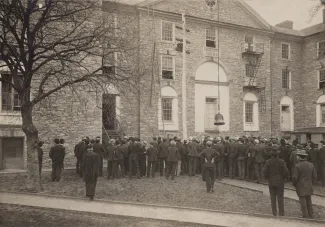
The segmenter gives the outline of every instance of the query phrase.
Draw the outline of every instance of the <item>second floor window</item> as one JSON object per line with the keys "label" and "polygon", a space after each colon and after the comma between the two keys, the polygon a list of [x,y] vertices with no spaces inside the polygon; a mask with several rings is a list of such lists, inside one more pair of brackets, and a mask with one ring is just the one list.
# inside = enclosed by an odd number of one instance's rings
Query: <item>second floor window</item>
{"label": "second floor window", "polygon": [[282,43],[282,59],[288,59],[290,58],[289,54],[290,50],[290,45],[285,43]]}
{"label": "second floor window", "polygon": [[319,58],[323,58],[325,55],[325,41],[321,41],[323,42],[317,42],[317,57]]}
{"label": "second floor window", "polygon": [[172,114],[173,112],[172,107],[172,103],[173,99],[171,98],[162,98],[162,120],[167,121],[172,121]]}
{"label": "second floor window", "polygon": [[282,88],[289,89],[291,88],[290,84],[291,80],[290,76],[291,72],[288,70],[284,69],[283,71],[282,69]]}
{"label": "second floor window", "polygon": [[173,56],[162,56],[162,60],[161,67],[162,70],[161,75],[162,73],[162,79],[174,79],[174,61]]}
{"label": "second floor window", "polygon": [[319,78],[319,89],[321,89],[325,88],[325,69],[320,69],[318,72],[319,76],[318,74]]}
{"label": "second floor window", "polygon": [[162,21],[162,40],[165,41],[173,42],[174,40],[174,23],[165,21]]}
{"label": "second floor window", "polygon": [[216,30],[210,29],[206,29],[206,47],[216,48]]}
{"label": "second floor window", "polygon": [[2,111],[20,111],[21,103],[21,99],[16,91],[12,88],[11,84],[12,80],[12,76],[8,74],[1,74],[2,81],[1,86],[2,106]]}

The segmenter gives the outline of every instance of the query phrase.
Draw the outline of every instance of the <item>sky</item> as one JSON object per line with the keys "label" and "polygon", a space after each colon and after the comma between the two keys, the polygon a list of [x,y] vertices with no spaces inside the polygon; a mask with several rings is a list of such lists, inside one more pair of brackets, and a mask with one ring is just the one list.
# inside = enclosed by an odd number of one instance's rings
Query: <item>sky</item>
{"label": "sky", "polygon": [[[322,10],[319,10],[316,16],[311,19],[309,14],[313,7],[320,4],[321,0],[245,0],[256,12],[269,23],[274,26],[276,24],[286,20],[290,20],[294,22],[294,29],[299,30],[312,25],[322,22],[322,17],[323,13]],[[134,3],[144,1],[142,0],[124,0],[122,1],[130,2]]]}

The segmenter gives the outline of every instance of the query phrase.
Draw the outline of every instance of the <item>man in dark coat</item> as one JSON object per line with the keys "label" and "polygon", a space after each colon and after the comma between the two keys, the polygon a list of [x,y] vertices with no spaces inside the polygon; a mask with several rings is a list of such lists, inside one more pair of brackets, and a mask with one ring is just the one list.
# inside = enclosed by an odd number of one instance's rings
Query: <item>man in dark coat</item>
{"label": "man in dark coat", "polygon": [[319,170],[321,177],[320,177],[322,182],[322,186],[325,187],[325,141],[321,141],[322,145],[322,146],[319,151],[318,155],[319,163]]}
{"label": "man in dark coat", "polygon": [[61,172],[63,165],[65,154],[65,149],[64,147],[60,145],[60,143],[59,139],[55,138],[54,141],[55,145],[50,149],[49,156],[52,160],[52,172],[51,177],[53,182],[56,181],[56,182],[60,181],[61,177]]}
{"label": "man in dark coat", "polygon": [[[315,144],[311,142],[310,144],[310,148],[307,153],[308,153],[308,157],[307,160],[314,165],[316,171],[316,173],[319,168],[318,169],[318,164],[319,150],[315,148]],[[317,177],[318,175],[320,173],[317,173]]]}
{"label": "man in dark coat", "polygon": [[247,146],[246,159],[246,179],[250,181],[253,180],[254,176],[254,160],[253,155],[255,147],[254,141],[253,141],[251,137],[248,141],[247,139],[246,148]]}
{"label": "man in dark coat", "polygon": [[144,177],[146,174],[146,147],[145,149],[146,144],[145,142],[141,143],[139,139],[138,141],[139,147],[139,163],[140,173],[140,177]]}
{"label": "man in dark coat", "polygon": [[119,168],[121,169],[121,173],[120,174],[121,177],[124,177],[124,166],[123,162],[124,156],[123,158],[123,153],[120,142],[119,140],[115,142],[115,148],[113,152],[112,173],[112,177],[113,179],[118,178],[119,174],[118,173]]}
{"label": "man in dark coat", "polygon": [[129,167],[129,155],[128,148],[129,144],[128,144],[127,140],[123,139],[121,143],[122,143],[121,150],[122,148],[123,155],[124,171],[125,171],[124,175],[126,176],[128,175]]}
{"label": "man in dark coat", "polygon": [[237,159],[238,171],[238,175],[239,179],[243,180],[245,176],[245,166],[247,151],[247,147],[244,143],[243,145],[243,139],[241,138],[239,138],[237,148]]}
{"label": "man in dark coat", "polygon": [[295,165],[292,178],[293,184],[296,188],[297,195],[298,195],[301,208],[303,216],[303,218],[314,218],[313,211],[311,196],[313,193],[313,184],[317,179],[317,174],[315,168],[312,163],[308,162],[307,159],[308,153],[304,150],[298,150],[297,154],[299,162]]}
{"label": "man in dark coat", "polygon": [[271,202],[272,212],[275,217],[277,215],[277,211],[276,200],[278,200],[278,204],[279,214],[280,216],[284,216],[284,188],[285,180],[288,176],[289,173],[285,163],[282,159],[278,158],[278,149],[275,147],[273,147],[271,152],[272,156],[271,159],[267,160],[265,165],[263,171],[265,177],[268,181],[271,200]]}
{"label": "man in dark coat", "polygon": [[90,138],[87,136],[85,139],[83,144],[81,144],[80,148],[79,146],[80,152],[79,150],[80,154],[81,160],[80,158],[81,171],[79,173],[82,178],[83,174],[85,168],[85,164],[84,160],[85,156],[87,153],[87,148],[90,142]]}
{"label": "man in dark coat", "polygon": [[196,143],[194,138],[190,138],[187,145],[188,153],[188,172],[189,176],[194,176],[196,172],[196,162],[198,153],[197,150],[197,143]]}
{"label": "man in dark coat", "polygon": [[237,162],[237,144],[234,138],[231,138],[229,144],[229,153],[228,157],[229,169],[229,177],[233,179],[235,177]]}
{"label": "man in dark coat", "polygon": [[259,140],[257,140],[256,138],[255,143],[256,144],[254,148],[253,154],[255,169],[255,174],[257,179],[256,182],[259,183],[262,181],[263,177],[263,169],[265,161],[265,150],[264,146],[261,146]]}
{"label": "man in dark coat", "polygon": [[98,154],[99,156],[99,175],[100,177],[103,176],[103,159],[105,155],[105,151],[104,147],[100,142],[100,137],[98,137],[100,136],[96,137],[95,144],[93,144],[93,152]]}
{"label": "man in dark coat", "polygon": [[157,157],[158,152],[155,142],[151,142],[148,149],[147,148],[146,154],[148,157],[147,178],[148,177],[150,177],[150,172],[152,175],[152,177],[155,177],[155,173],[156,167],[158,160],[158,155]]}
{"label": "man in dark coat", "polygon": [[171,174],[171,178],[173,181],[176,174],[176,169],[178,161],[178,150],[176,146],[176,142],[172,140],[169,147],[167,149],[167,155],[166,159],[167,165],[166,179],[168,179]]}
{"label": "man in dark coat", "polygon": [[81,158],[82,160],[81,153],[80,155],[82,145],[84,142],[85,138],[82,138],[82,139],[79,143],[75,145],[74,150],[75,157],[77,158],[76,166],[76,170],[77,174],[80,174],[81,170],[82,172],[81,167]]}
{"label": "man in dark coat", "polygon": [[204,179],[206,182],[206,188],[208,193],[210,192],[214,192],[214,184],[216,177],[216,168],[215,161],[218,157],[220,155],[216,150],[211,147],[212,145],[212,141],[207,141],[206,143],[206,147],[208,148],[203,149],[201,153],[198,155],[204,159]]}
{"label": "man in dark coat", "polygon": [[224,150],[225,148],[222,142],[220,137],[217,137],[215,141],[214,139],[214,143],[212,147],[214,149],[219,153],[219,155],[215,161],[216,165],[217,173],[218,171],[218,178],[220,181],[223,177],[224,171],[223,167],[224,161]]}
{"label": "man in dark coat", "polygon": [[[167,167],[166,163],[167,151],[168,146],[169,146],[166,138],[163,138],[163,142],[158,145],[158,156],[159,164],[160,176],[163,176],[164,168],[165,165],[165,168]],[[166,171],[167,169],[165,169],[165,173],[165,175],[167,171]]]}
{"label": "man in dark coat", "polygon": [[86,196],[90,198],[90,200],[93,200],[95,195],[95,190],[100,169],[99,170],[100,164],[100,158],[99,154],[93,152],[93,148],[92,145],[88,145],[86,154],[84,159],[85,165],[84,173],[83,177],[85,182],[86,188]]}
{"label": "man in dark coat", "polygon": [[176,171],[177,174],[175,175],[180,176],[182,168],[182,160],[184,149],[183,144],[180,140],[180,139],[176,137],[175,136],[174,141],[176,141],[176,146],[178,150],[178,163]]}
{"label": "man in dark coat", "polygon": [[133,165],[135,165],[137,176],[138,179],[140,179],[139,161],[139,145],[136,138],[132,138],[129,147],[129,179],[132,179],[133,171]]}
{"label": "man in dark coat", "polygon": [[41,176],[42,169],[43,153],[44,153],[42,148],[43,144],[43,143],[44,142],[40,141],[39,140],[37,148],[38,154],[39,171],[40,178]]}

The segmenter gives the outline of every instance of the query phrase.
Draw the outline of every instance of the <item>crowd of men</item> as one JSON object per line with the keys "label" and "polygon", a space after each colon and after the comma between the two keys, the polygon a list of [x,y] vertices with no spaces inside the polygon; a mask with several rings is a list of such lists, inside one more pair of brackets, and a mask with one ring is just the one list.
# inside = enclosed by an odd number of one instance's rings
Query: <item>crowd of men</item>
{"label": "crowd of men", "polygon": [[[108,144],[102,144],[99,137],[92,140],[87,137],[83,138],[75,147],[74,152],[77,159],[76,170],[80,177],[91,179],[92,184],[89,197],[93,198],[98,175],[103,177],[103,161],[107,162],[107,179],[113,179],[128,176],[130,180],[134,175],[138,178],[145,177],[155,177],[156,172],[173,180],[175,176],[185,175],[192,176],[198,174],[202,175],[202,179],[206,182],[207,192],[213,192],[213,186],[216,179],[220,180],[224,177],[253,181],[260,183],[268,179],[270,190],[273,215],[276,215],[276,196],[278,200],[279,215],[284,215],[283,202],[284,181],[292,181],[296,187],[299,198],[305,196],[298,188],[301,183],[299,182],[300,170],[297,166],[303,161],[307,162],[311,171],[310,182],[315,183],[319,180],[325,187],[325,141],[320,141],[323,145],[320,149],[313,143],[300,144],[296,141],[291,142],[284,139],[267,139],[259,137],[215,137],[203,137],[199,139],[192,137],[183,141],[176,137],[169,139],[156,137],[149,143],[134,137],[126,137],[118,139],[109,139]],[[63,143],[55,139],[55,146],[51,148],[50,155],[53,162],[52,180],[57,182],[60,178],[60,171],[63,167],[64,149],[62,152]],[[311,197],[300,200],[304,217],[313,217],[311,207]],[[97,162],[87,162],[87,156],[96,157]],[[304,182],[301,188],[305,188],[308,182]],[[307,194],[311,196],[312,188]],[[308,169],[306,166],[301,168]]]}

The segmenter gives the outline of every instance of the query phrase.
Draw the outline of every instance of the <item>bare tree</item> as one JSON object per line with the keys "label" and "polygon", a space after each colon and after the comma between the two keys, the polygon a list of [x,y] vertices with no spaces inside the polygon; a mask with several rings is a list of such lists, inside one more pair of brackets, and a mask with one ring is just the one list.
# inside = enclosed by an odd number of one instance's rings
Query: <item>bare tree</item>
{"label": "bare tree", "polygon": [[[34,191],[41,191],[41,185],[38,173],[37,145],[38,139],[38,129],[34,126],[32,110],[36,105],[58,91],[73,87],[77,84],[81,86],[86,82],[95,86],[109,83],[126,85],[133,87],[139,75],[134,76],[135,70],[121,67],[118,74],[113,72],[102,73],[102,66],[103,44],[105,44],[105,54],[112,54],[128,48],[132,51],[138,48],[135,42],[128,40],[122,40],[120,36],[116,35],[119,29],[114,24],[113,19],[108,23],[103,24],[101,4],[101,0],[0,0],[0,24],[1,28],[0,35],[0,70],[7,70],[10,75],[10,79],[1,78],[0,81],[7,83],[14,89],[19,96],[21,104],[22,128],[27,140],[27,169],[28,173],[27,188]],[[112,12],[106,12],[109,18],[113,18],[114,13],[112,8]],[[129,43],[135,43],[130,48]],[[128,35],[128,39],[135,38]]]}

